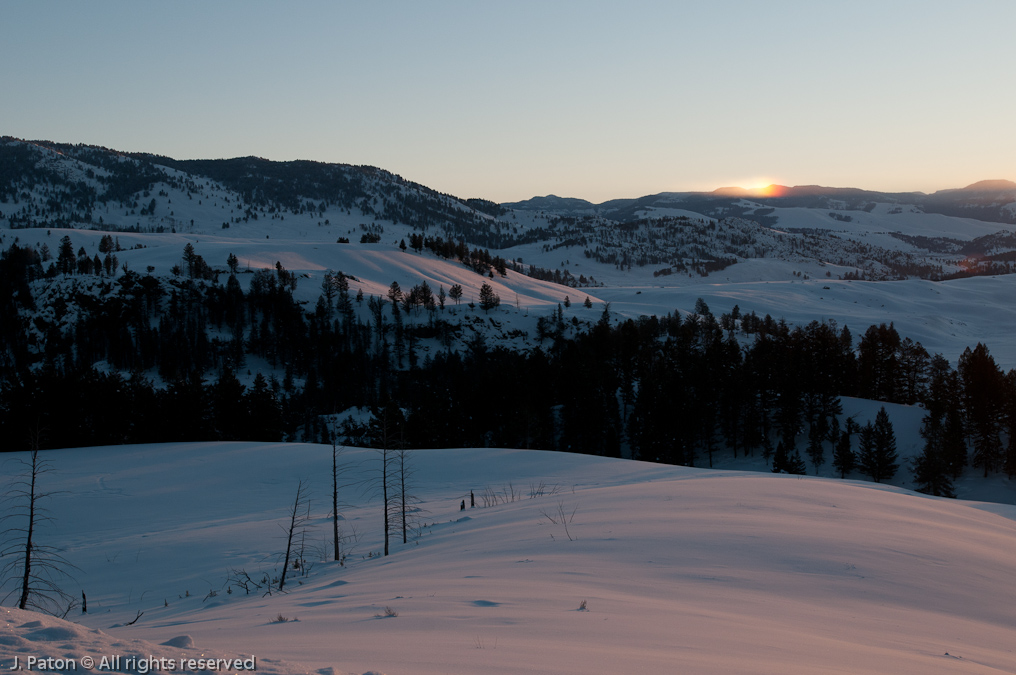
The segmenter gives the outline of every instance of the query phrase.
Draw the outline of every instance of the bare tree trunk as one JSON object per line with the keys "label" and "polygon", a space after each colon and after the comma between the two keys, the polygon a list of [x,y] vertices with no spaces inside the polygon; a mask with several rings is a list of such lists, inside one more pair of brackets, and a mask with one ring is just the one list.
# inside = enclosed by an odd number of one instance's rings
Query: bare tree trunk
{"label": "bare tree trunk", "polygon": [[406,477],[406,468],[405,464],[406,456],[406,451],[403,447],[399,452],[399,470],[400,492],[400,506],[402,533],[403,544],[407,544],[407,510]]}
{"label": "bare tree trunk", "polygon": [[30,590],[31,568],[32,563],[33,537],[35,522],[36,494],[36,481],[38,473],[38,449],[33,449],[31,454],[30,475],[30,483],[28,497],[28,517],[27,532],[24,556],[24,565],[22,589],[17,608],[24,610],[27,606]]}
{"label": "bare tree trunk", "polygon": [[333,528],[334,550],[334,561],[341,561],[340,550],[339,524],[338,522],[339,516],[337,508],[338,504],[337,493],[338,493],[337,472],[337,448],[334,428],[333,427],[332,442],[332,447],[333,451],[332,455],[333,465],[332,475],[333,479],[332,504],[333,510]]}
{"label": "bare tree trunk", "polygon": [[383,464],[382,473],[382,483],[384,514],[384,555],[387,556],[389,552],[390,516],[390,503],[388,493],[388,465],[389,461],[388,457],[387,438],[386,434],[384,446],[382,450],[382,460]]}
{"label": "bare tree trunk", "polygon": [[39,432],[30,432],[31,450],[28,459],[14,460],[24,468],[9,487],[7,496],[11,503],[10,511],[0,516],[0,522],[11,524],[0,535],[6,543],[0,550],[0,558],[5,562],[0,569],[0,580],[14,587],[7,595],[17,597],[16,605],[19,609],[38,610],[57,616],[66,615],[73,603],[73,599],[61,590],[57,583],[58,577],[67,577],[70,570],[77,569],[61,556],[57,548],[36,542],[42,524],[53,520],[44,505],[44,500],[54,494],[40,491],[41,475],[53,471],[50,462],[39,454]]}
{"label": "bare tree trunk", "polygon": [[296,498],[291,513],[291,522],[288,529],[287,544],[282,571],[279,582],[278,590],[283,590],[289,565],[294,533],[299,523],[304,522],[300,516],[301,508],[305,499],[303,485],[303,481],[299,480]]}

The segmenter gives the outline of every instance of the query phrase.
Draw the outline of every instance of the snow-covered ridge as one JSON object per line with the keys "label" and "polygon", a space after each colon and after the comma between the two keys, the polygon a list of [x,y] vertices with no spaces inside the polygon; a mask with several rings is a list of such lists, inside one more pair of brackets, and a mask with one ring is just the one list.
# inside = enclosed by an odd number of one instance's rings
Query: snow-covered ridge
{"label": "snow-covered ridge", "polygon": [[[232,443],[110,447],[46,452],[57,471],[47,475],[47,489],[64,491],[48,502],[56,521],[38,535],[61,543],[68,558],[82,569],[66,590],[87,593],[90,611],[69,616],[78,625],[5,611],[0,666],[8,667],[14,655],[81,657],[88,653],[173,655],[196,652],[213,657],[258,656],[258,669],[273,673],[539,673],[638,672],[644,673],[1007,672],[1012,664],[1011,630],[1016,614],[1016,511],[1009,507],[930,498],[891,487],[850,481],[683,468],[551,452],[473,449],[412,452],[416,529],[406,545],[394,541],[391,555],[381,558],[381,508],[368,489],[342,488],[342,533],[358,535],[345,541],[346,565],[329,562],[330,446]],[[309,479],[313,494],[306,574],[293,576],[285,594],[249,594],[228,582],[231,569],[277,572],[286,512],[300,478]],[[374,451],[348,449],[344,482],[375,481],[378,459]],[[190,635],[195,650],[163,644]],[[483,494],[519,495],[484,503]]]}

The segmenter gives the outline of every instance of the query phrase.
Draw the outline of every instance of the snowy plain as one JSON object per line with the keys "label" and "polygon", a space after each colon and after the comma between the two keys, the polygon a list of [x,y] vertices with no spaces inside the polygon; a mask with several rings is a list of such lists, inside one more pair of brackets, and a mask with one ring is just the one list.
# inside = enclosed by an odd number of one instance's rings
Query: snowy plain
{"label": "snowy plain", "polygon": [[[67,622],[0,609],[0,668],[9,667],[14,657],[159,656],[170,658],[257,656],[259,671],[284,674],[409,673],[1013,673],[1016,612],[1016,507],[926,497],[896,487],[856,481],[689,468],[541,451],[469,449],[412,452],[416,528],[407,545],[396,539],[388,557],[382,557],[381,506],[372,494],[380,461],[373,450],[347,449],[341,512],[347,555],[345,566],[328,561],[331,446],[299,444],[199,443],[46,451],[55,471],[45,476],[54,521],[39,537],[59,543],[78,570],[64,588],[88,596],[88,614],[75,609]],[[286,593],[248,595],[228,581],[231,569],[277,574],[287,516],[299,479],[310,480],[313,494],[305,576],[290,577]],[[482,495],[488,490],[520,499],[485,506]]]}

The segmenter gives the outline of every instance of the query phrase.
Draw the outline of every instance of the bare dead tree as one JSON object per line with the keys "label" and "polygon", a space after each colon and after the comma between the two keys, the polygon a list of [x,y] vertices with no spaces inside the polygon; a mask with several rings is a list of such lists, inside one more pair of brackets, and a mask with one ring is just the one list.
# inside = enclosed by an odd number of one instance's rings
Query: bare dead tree
{"label": "bare dead tree", "polygon": [[332,501],[333,521],[334,561],[341,561],[340,548],[339,523],[338,500],[338,461],[339,451],[337,443],[337,435],[334,428],[334,422],[333,420],[332,436]]}
{"label": "bare dead tree", "polygon": [[392,483],[396,458],[395,450],[400,446],[399,432],[404,423],[403,413],[394,402],[390,401],[386,406],[374,410],[369,432],[373,446],[377,449],[381,461],[377,473],[377,481],[374,486],[380,494],[382,502],[384,525],[384,555],[388,556],[393,511],[395,507],[395,495]]}
{"label": "bare dead tree", "polygon": [[336,419],[334,415],[331,420],[332,466],[332,513],[333,555],[335,561],[342,563],[344,558],[341,548],[341,543],[344,539],[339,523],[341,516],[340,509],[339,493],[342,488],[347,488],[355,484],[355,483],[344,477],[349,475],[351,466],[349,462],[343,462],[345,446],[338,443],[339,436]]}
{"label": "bare dead tree", "polygon": [[0,557],[10,558],[0,571],[3,582],[1,587],[11,587],[2,600],[17,596],[17,607],[21,609],[34,609],[58,616],[64,615],[74,599],[60,588],[58,580],[69,578],[71,570],[77,569],[64,558],[56,547],[38,543],[39,527],[53,520],[42,502],[56,493],[40,491],[40,477],[52,471],[52,464],[40,455],[38,447],[39,434],[31,434],[32,449],[27,459],[11,460],[22,466],[22,471],[9,486],[6,496],[7,511],[0,520],[10,525],[2,532],[4,543],[0,549]]}
{"label": "bare dead tree", "polygon": [[396,508],[400,521],[403,544],[407,543],[409,531],[415,526],[415,516],[419,515],[416,505],[420,500],[412,493],[412,478],[415,472],[412,466],[411,459],[411,451],[402,444],[394,451],[393,471],[394,470],[393,482],[397,492],[397,503]]}
{"label": "bare dead tree", "polygon": [[287,532],[287,541],[282,570],[279,579],[278,590],[283,591],[291,557],[294,535],[299,531],[303,531],[309,519],[309,506],[307,490],[303,480],[299,480],[296,495],[290,514],[290,522]]}

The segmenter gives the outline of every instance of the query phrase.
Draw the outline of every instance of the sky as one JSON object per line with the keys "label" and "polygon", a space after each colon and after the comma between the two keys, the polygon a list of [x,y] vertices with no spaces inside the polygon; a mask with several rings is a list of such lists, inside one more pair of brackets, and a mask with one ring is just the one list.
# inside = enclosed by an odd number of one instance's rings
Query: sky
{"label": "sky", "polygon": [[0,5],[0,135],[86,144],[186,158],[222,158],[253,155],[276,160],[300,159],[379,166],[442,192],[503,202],[550,194],[602,201],[668,191],[809,184],[894,191],[933,191],[990,179],[1016,180],[1016,79],[1016,4],[1010,0],[938,1],[854,1],[572,2],[334,2],[184,1],[163,3],[4,0]]}

